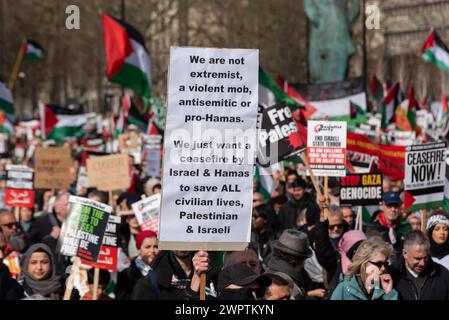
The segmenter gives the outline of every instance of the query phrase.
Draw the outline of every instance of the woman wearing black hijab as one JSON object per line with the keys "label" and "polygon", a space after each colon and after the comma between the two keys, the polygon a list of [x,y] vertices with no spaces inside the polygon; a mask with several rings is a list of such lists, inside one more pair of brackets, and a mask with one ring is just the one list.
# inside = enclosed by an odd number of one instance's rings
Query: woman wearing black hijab
{"label": "woman wearing black hijab", "polygon": [[429,218],[427,225],[427,231],[429,239],[431,244],[430,249],[430,253],[433,261],[440,264],[449,269],[449,219],[442,215],[436,215]]}
{"label": "woman wearing black hijab", "polygon": [[40,243],[31,246],[22,257],[21,269],[21,282],[23,286],[26,297],[41,296],[54,300],[61,300],[64,292],[62,283],[62,279],[56,272],[55,260],[52,251],[47,245]]}

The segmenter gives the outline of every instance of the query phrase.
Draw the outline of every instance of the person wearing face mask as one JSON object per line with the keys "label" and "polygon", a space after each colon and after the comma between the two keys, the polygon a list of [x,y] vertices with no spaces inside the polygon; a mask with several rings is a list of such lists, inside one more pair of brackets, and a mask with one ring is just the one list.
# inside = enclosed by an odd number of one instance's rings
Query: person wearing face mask
{"label": "person wearing face mask", "polygon": [[39,295],[54,300],[61,300],[64,292],[64,289],[61,276],[57,274],[54,257],[51,249],[44,244],[33,244],[26,252],[22,258],[22,269],[20,277],[20,281],[24,289],[25,295],[27,297],[31,297],[35,295]]}
{"label": "person wearing face mask", "polygon": [[440,264],[444,266],[449,270],[449,219],[442,215],[435,215],[430,217],[427,223],[427,234],[429,238],[430,242],[430,253],[433,261]]}
{"label": "person wearing face mask", "polygon": [[137,296],[133,299],[139,299],[140,291],[136,288],[139,281],[150,274],[153,270],[151,266],[156,256],[159,252],[157,234],[152,231],[149,230],[145,231],[141,231],[136,238],[136,245],[139,251],[139,255],[132,260],[130,266],[118,274],[118,277],[116,293],[117,300],[127,300],[132,299],[132,296]]}
{"label": "person wearing face mask", "polygon": [[218,282],[217,286],[218,292],[217,300],[236,300],[240,301],[251,300],[261,300],[265,294],[265,289],[271,285],[271,278],[266,274],[258,275],[245,264],[240,263],[226,266],[220,273],[218,277]]}
{"label": "person wearing face mask", "polygon": [[376,236],[367,240],[363,241],[353,257],[352,262],[339,285],[335,289],[332,294],[331,300],[397,300],[398,296],[397,291],[393,289],[393,281],[391,276],[388,272],[389,259],[393,251],[392,246]]}

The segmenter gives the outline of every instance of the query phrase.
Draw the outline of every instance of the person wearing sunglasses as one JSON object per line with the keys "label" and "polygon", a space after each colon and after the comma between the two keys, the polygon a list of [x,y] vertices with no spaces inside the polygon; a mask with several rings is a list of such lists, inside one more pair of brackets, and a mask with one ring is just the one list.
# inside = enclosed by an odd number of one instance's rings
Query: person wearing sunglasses
{"label": "person wearing sunglasses", "polygon": [[21,231],[13,213],[11,211],[4,209],[0,209],[0,230],[3,234],[5,238],[7,245],[4,252],[5,256],[9,254],[13,251],[20,253],[24,252],[27,248],[28,244],[27,243],[26,235]]}
{"label": "person wearing sunglasses", "polygon": [[331,300],[398,300],[398,293],[393,287],[393,281],[391,276],[388,272],[389,264],[389,259],[393,252],[393,248],[391,244],[385,242],[379,237],[373,237],[362,242],[352,259],[352,262],[341,281],[335,289],[332,294]]}

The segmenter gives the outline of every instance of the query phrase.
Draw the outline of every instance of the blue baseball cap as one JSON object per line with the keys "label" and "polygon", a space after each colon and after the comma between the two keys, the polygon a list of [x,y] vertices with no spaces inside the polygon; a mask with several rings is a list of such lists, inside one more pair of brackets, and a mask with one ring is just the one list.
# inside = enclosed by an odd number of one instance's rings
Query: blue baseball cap
{"label": "blue baseball cap", "polygon": [[393,204],[402,204],[402,201],[400,197],[400,193],[398,192],[385,192],[383,195],[383,201],[386,205]]}

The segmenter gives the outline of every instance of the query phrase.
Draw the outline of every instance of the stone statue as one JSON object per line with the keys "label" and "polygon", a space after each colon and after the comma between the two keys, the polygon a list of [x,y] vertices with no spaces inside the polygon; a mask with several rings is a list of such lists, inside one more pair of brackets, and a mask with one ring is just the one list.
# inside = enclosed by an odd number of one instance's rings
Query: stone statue
{"label": "stone statue", "polygon": [[324,83],[340,81],[346,78],[348,62],[351,55],[355,52],[355,48],[351,34],[351,26],[360,13],[361,0],[352,0],[351,6],[346,0],[304,0],[305,11],[310,21],[311,29],[309,51],[309,70],[313,83]]}

